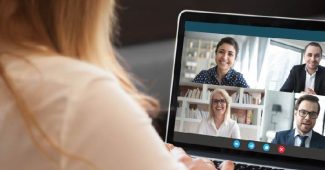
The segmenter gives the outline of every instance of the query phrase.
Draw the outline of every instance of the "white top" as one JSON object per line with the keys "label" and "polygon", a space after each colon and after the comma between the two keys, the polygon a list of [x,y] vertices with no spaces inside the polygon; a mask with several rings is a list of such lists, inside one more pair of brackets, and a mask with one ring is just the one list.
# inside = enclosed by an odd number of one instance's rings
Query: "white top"
{"label": "white top", "polygon": [[[312,136],[312,130],[310,131],[306,134],[302,136],[308,136],[305,141],[305,147],[308,148],[310,147],[310,143]],[[295,135],[295,141],[294,146],[300,146],[302,141],[301,140],[298,135],[299,135],[299,133],[297,129],[298,128],[295,128],[295,132],[294,137]]]}
{"label": "white top", "polygon": [[236,138],[240,139],[240,132],[239,127],[236,121],[229,119],[228,120],[223,122],[219,128],[220,129],[217,129],[213,119],[209,118],[206,118],[201,121],[198,127],[198,129],[197,133],[206,135],[215,136],[232,138]]}
{"label": "white top", "polygon": [[317,68],[315,73],[311,74],[309,74],[306,67],[305,66],[306,73],[305,88],[306,91],[308,87],[309,88],[313,90],[314,90],[315,82],[316,73],[318,70],[318,68]]}
{"label": "white top", "polygon": [[[39,121],[41,125],[59,145],[69,151],[86,158],[96,164],[99,170],[185,170],[184,164],[177,162],[167,150],[162,141],[151,125],[151,120],[141,107],[123,90],[112,73],[104,71],[92,65],[64,57],[30,57],[30,63],[16,59],[6,64],[6,68],[29,107]],[[0,160],[1,169],[12,170],[82,170],[90,168],[79,161],[69,159],[59,154],[51,152],[59,163],[60,167],[47,159],[33,143],[27,132],[22,117],[19,113],[11,94],[0,77]]]}

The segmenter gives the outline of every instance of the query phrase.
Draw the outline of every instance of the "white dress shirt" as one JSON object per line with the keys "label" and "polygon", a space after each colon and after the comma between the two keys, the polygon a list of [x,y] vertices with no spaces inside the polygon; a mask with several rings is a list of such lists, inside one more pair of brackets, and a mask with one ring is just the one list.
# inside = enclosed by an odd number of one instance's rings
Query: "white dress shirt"
{"label": "white dress shirt", "polygon": [[[52,139],[66,150],[87,159],[95,164],[99,170],[186,170],[185,165],[176,161],[167,150],[164,144],[151,124],[151,120],[142,108],[137,104],[133,98],[124,91],[114,75],[95,66],[65,57],[38,57],[34,56],[29,58],[29,62],[17,59],[19,57],[11,57],[10,61],[5,62],[5,67],[20,94],[42,127]],[[88,165],[77,160],[68,158],[46,146],[56,163],[45,157],[43,153],[36,147],[27,131],[26,126],[13,98],[1,76],[0,79],[0,165],[3,170],[90,170]]]}
{"label": "white dress shirt", "polygon": [[308,87],[309,88],[313,90],[314,90],[315,82],[316,73],[318,70],[318,68],[317,68],[315,73],[311,74],[309,74],[306,67],[305,66],[306,76],[305,85],[305,89],[306,91]]}
{"label": "white dress shirt", "polygon": [[[302,141],[301,140],[298,135],[300,135],[297,129],[298,128],[295,128],[295,132],[294,137],[295,135],[295,141],[294,146],[300,146]],[[310,143],[312,136],[312,129],[311,131],[304,135],[302,136],[308,136],[305,141],[305,147],[308,148],[310,147]]]}
{"label": "white dress shirt", "polygon": [[240,139],[240,132],[239,127],[236,121],[229,119],[223,122],[219,128],[220,129],[217,129],[214,121],[212,118],[208,118],[204,119],[200,122],[197,133],[206,135],[215,136],[225,137],[232,138],[236,138]]}

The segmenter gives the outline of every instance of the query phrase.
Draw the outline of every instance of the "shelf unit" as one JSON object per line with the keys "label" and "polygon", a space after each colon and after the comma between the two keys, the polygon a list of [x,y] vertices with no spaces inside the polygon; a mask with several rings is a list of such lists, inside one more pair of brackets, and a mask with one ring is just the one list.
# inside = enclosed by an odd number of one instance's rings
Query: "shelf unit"
{"label": "shelf unit", "polygon": [[190,81],[202,70],[215,66],[215,48],[217,44],[219,39],[212,40],[201,38],[185,38],[185,40],[182,59],[181,80],[185,82],[186,81]]}
{"label": "shelf unit", "polygon": [[[233,100],[231,107],[231,118],[237,121],[240,129],[242,139],[251,140],[256,140],[259,138],[260,134],[261,119],[263,111],[262,99],[263,99],[265,92],[264,90],[256,89],[249,89],[236,87],[222,86],[213,85],[207,84],[201,84],[189,82],[187,83],[181,83],[179,93],[177,114],[175,127],[175,131],[190,133],[196,133],[199,124],[202,119],[208,117],[208,112],[210,91],[212,91],[216,88],[224,89],[229,93]],[[248,115],[252,118],[247,119]],[[241,117],[238,116],[245,116],[245,118]]]}

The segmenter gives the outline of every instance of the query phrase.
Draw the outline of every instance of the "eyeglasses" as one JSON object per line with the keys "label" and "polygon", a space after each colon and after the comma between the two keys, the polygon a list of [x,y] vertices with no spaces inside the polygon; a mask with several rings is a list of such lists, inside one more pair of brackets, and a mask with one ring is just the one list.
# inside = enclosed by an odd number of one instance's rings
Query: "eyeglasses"
{"label": "eyeglasses", "polygon": [[214,104],[219,104],[217,103],[224,104],[227,102],[226,99],[211,99],[211,102]]}
{"label": "eyeglasses", "polygon": [[299,116],[304,117],[306,117],[308,114],[311,119],[316,119],[318,117],[318,113],[316,112],[311,112],[304,110],[299,110],[298,113],[299,111]]}

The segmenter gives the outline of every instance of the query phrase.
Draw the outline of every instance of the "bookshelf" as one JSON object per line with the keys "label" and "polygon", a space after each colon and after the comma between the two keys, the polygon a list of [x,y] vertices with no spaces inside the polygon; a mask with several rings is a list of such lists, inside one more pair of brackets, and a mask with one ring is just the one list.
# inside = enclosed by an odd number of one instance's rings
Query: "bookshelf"
{"label": "bookshelf", "polygon": [[182,64],[181,75],[181,80],[185,82],[187,81],[191,81],[200,71],[215,66],[215,48],[217,44],[219,39],[215,39],[211,40],[212,39],[197,38],[191,37],[193,38],[185,38],[185,40],[182,59],[183,58]]}
{"label": "bookshelf", "polygon": [[237,122],[239,126],[241,134],[242,139],[251,140],[258,140],[260,133],[261,119],[263,111],[263,107],[262,102],[265,94],[265,90],[255,89],[249,89],[236,87],[222,86],[206,84],[201,84],[189,82],[185,83],[181,83],[179,93],[178,99],[178,104],[175,128],[175,131],[190,133],[196,133],[199,124],[201,120],[208,117],[209,99],[210,94],[215,88],[219,88],[224,89],[228,92],[232,99],[231,112],[231,118]]}

